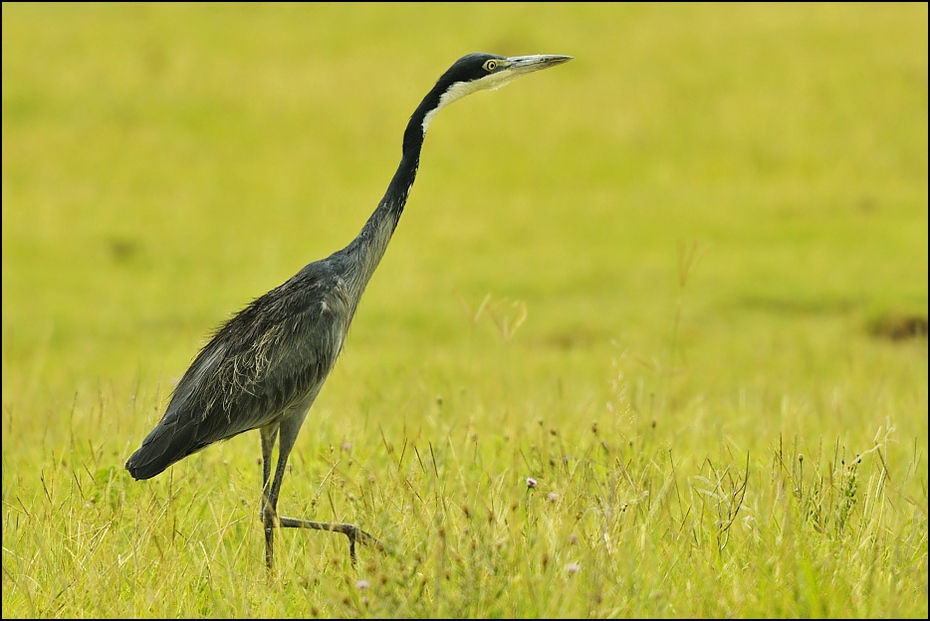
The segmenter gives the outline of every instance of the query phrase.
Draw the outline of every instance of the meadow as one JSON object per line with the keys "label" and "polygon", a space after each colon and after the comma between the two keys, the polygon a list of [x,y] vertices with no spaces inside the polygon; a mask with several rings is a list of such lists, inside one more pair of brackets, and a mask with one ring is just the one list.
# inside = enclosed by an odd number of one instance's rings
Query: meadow
{"label": "meadow", "polygon": [[[2,3],[2,617],[843,617],[928,617],[928,143],[927,4],[272,4],[212,5]],[[307,419],[290,460],[279,505],[282,515],[356,523],[383,542],[384,551],[362,546],[353,566],[343,536],[303,530],[278,534],[274,572],[265,571],[259,513],[260,447],[257,431],[208,448],[146,483],[133,481],[122,465],[162,415],[172,388],[217,324],[309,263],[347,245],[377,204],[399,160],[402,128],[420,99],[455,58],[469,52],[572,54],[574,61],[453,104],[432,123],[407,209],[355,317],[344,352]]]}

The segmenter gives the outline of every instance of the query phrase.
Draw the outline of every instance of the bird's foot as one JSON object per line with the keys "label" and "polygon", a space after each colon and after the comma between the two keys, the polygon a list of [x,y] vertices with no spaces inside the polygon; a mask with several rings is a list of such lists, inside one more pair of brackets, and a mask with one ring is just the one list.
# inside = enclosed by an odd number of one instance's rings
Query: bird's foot
{"label": "bird's foot", "polygon": [[356,542],[366,545],[371,545],[380,551],[384,551],[384,546],[374,537],[353,524],[321,522],[306,520],[280,516],[278,518],[280,527],[299,528],[321,530],[340,533],[346,535],[349,541],[350,555],[353,565],[356,561],[355,547]]}
{"label": "bird's foot", "polygon": [[262,508],[260,515],[264,527],[265,541],[265,546],[266,566],[269,571],[273,568],[273,542],[275,528],[281,528],[280,519],[275,510],[268,506]]}

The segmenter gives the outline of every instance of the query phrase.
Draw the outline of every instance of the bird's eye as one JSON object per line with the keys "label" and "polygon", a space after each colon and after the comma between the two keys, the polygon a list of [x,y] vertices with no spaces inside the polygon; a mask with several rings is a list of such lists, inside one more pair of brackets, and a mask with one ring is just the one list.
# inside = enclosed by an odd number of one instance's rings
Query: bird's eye
{"label": "bird's eye", "polygon": [[493,71],[497,68],[498,64],[497,60],[492,59],[485,62],[483,66],[485,70],[489,72]]}

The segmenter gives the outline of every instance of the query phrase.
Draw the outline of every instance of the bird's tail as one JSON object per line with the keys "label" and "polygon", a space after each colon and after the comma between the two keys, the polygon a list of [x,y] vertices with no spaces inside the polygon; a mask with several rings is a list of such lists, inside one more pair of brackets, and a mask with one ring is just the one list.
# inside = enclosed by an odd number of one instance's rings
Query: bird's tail
{"label": "bird's tail", "polygon": [[170,464],[161,460],[155,461],[147,460],[143,449],[139,449],[132,455],[126,463],[125,467],[133,478],[137,480],[143,480],[151,478],[163,472]]}
{"label": "bird's tail", "polygon": [[206,444],[197,444],[193,434],[186,433],[177,420],[171,420],[166,416],[145,439],[140,448],[133,453],[126,462],[125,467],[133,478],[137,480],[143,480],[151,478],[161,473],[174,463],[203,448]]}

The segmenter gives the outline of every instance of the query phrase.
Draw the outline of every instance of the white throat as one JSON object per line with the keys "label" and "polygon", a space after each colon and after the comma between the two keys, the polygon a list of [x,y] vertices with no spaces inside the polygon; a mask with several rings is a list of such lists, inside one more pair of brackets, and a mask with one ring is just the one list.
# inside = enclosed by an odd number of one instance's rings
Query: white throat
{"label": "white throat", "polygon": [[422,125],[424,135],[433,119],[439,111],[448,105],[468,95],[481,90],[495,90],[518,78],[522,74],[507,71],[486,76],[478,80],[454,83],[440,98],[439,104],[432,110],[425,115]]}

